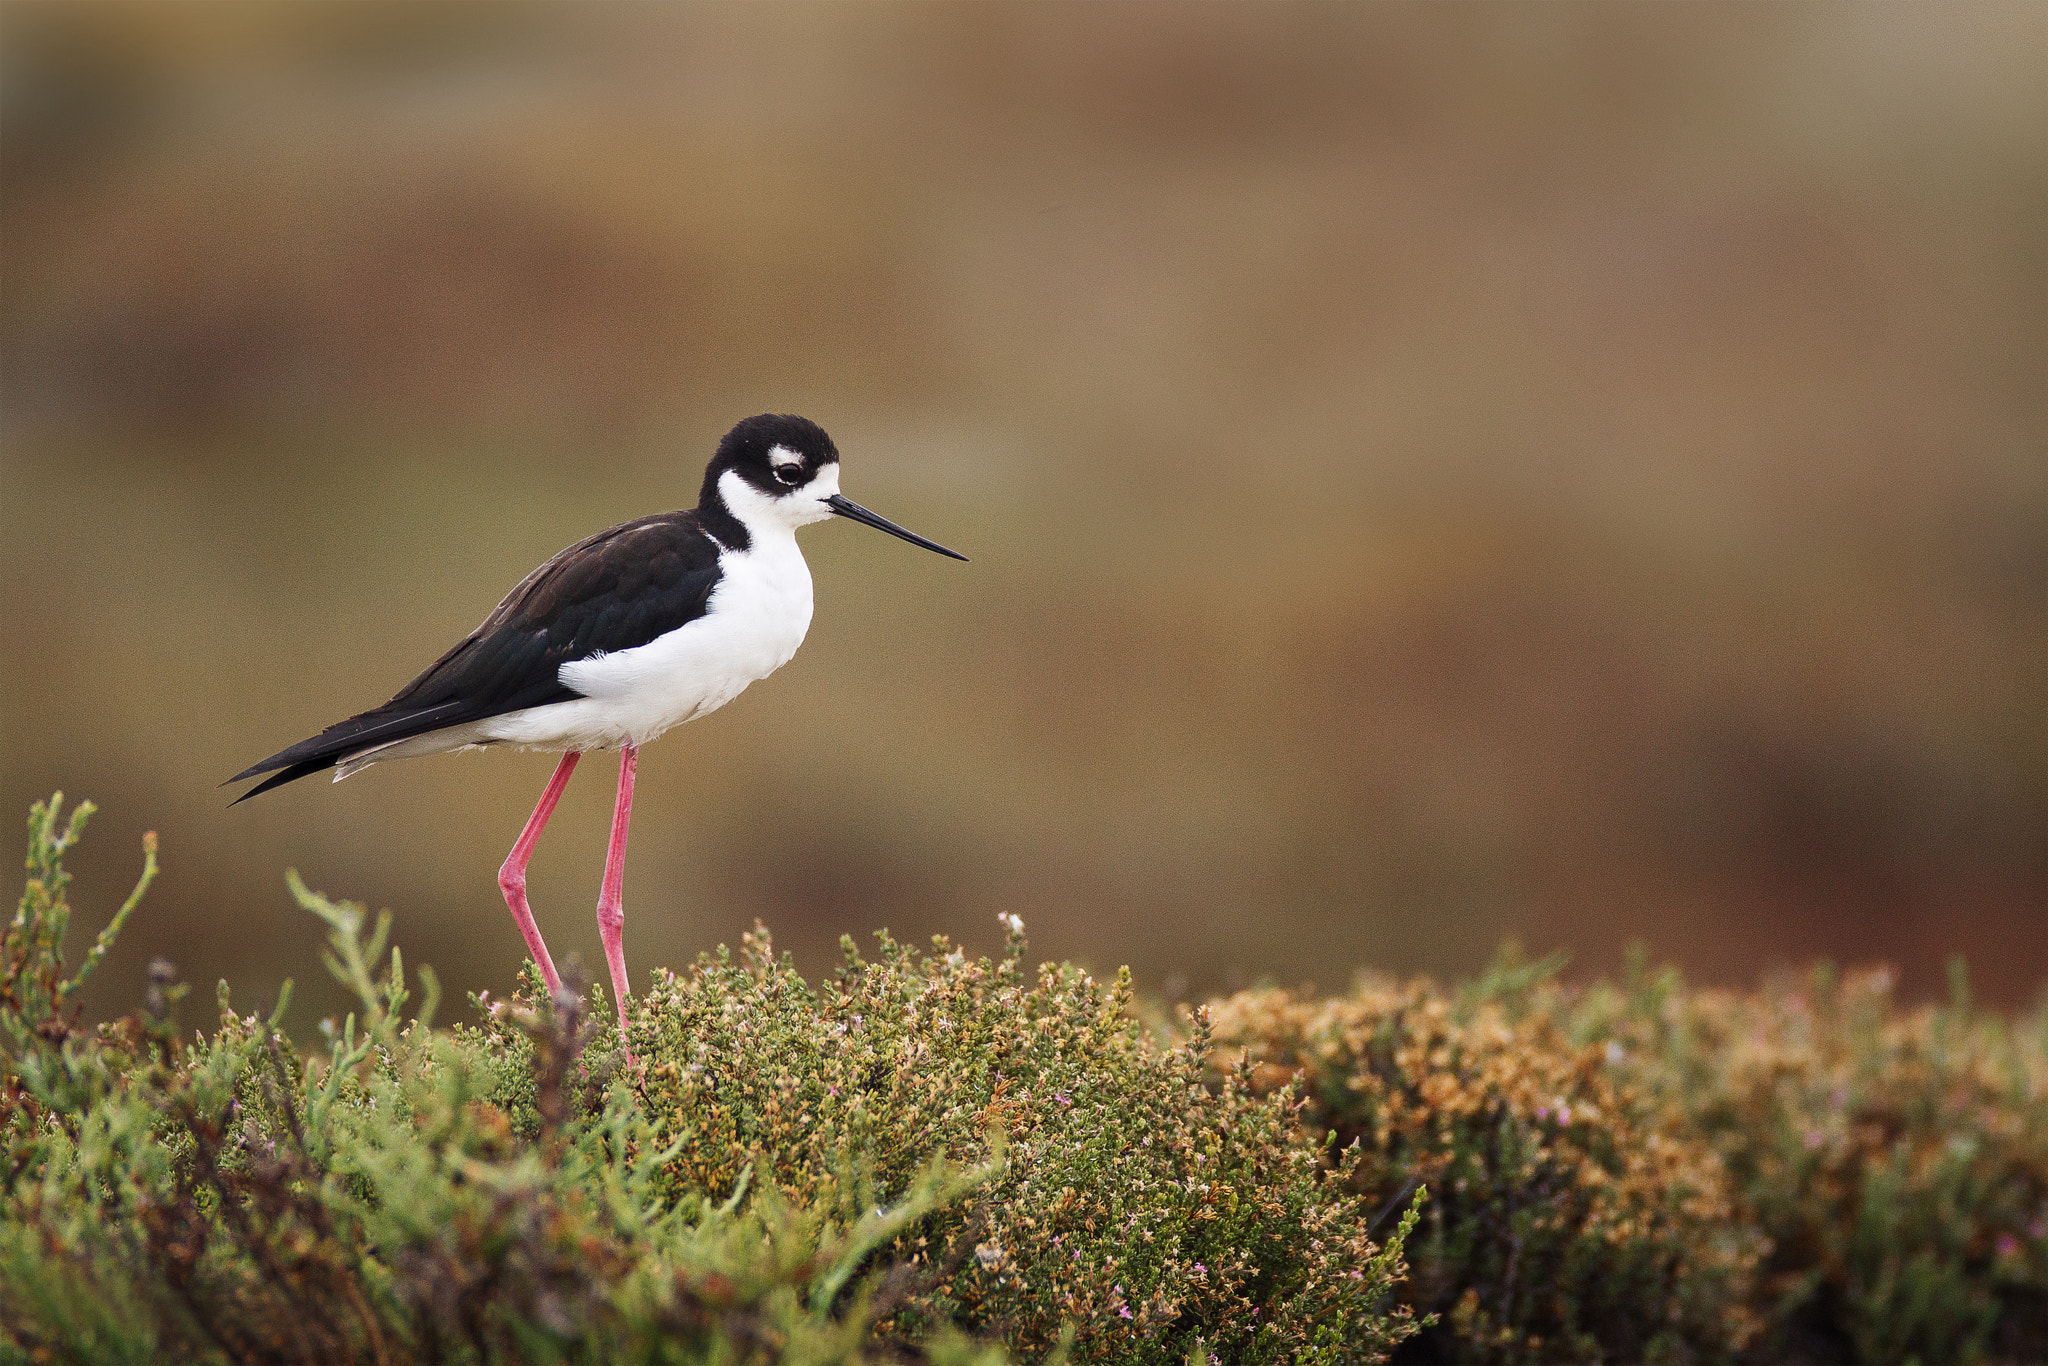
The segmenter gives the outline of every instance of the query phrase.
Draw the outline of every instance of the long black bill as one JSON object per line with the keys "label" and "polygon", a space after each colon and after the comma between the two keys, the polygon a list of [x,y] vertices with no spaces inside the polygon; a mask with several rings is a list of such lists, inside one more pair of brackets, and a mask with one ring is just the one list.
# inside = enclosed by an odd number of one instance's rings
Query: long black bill
{"label": "long black bill", "polygon": [[837,514],[886,532],[926,549],[966,562],[967,557],[912,532],[838,494],[834,494],[824,500]]}

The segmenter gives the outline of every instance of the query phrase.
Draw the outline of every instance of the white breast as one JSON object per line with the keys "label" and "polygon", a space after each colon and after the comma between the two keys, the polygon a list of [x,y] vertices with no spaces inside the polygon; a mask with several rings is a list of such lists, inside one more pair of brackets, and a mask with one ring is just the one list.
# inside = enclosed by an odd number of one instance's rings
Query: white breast
{"label": "white breast", "polygon": [[478,724],[481,739],[539,748],[588,750],[647,743],[669,728],[712,712],[789,661],[803,640],[813,613],[812,581],[791,529],[756,527],[749,550],[721,553],[721,576],[703,616],[640,647],[563,664],[559,679],[584,697],[493,718]]}

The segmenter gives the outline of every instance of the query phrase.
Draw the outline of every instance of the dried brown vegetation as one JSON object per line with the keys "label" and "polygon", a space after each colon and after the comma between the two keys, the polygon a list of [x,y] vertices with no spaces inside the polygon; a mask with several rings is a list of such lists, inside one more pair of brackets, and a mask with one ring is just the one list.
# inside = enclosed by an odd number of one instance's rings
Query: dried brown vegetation
{"label": "dried brown vegetation", "polygon": [[1729,1360],[1757,1335],[1749,1288],[1763,1239],[1737,1219],[1737,1195],[1717,1152],[1673,1110],[1621,1080],[1600,1047],[1573,1045],[1561,1020],[1545,1012],[1512,1012],[1496,999],[1460,1000],[1427,984],[1374,980],[1340,997],[1313,1000],[1274,990],[1240,994],[1214,1007],[1221,1057],[1242,1056],[1263,1088],[1280,1092],[1301,1086],[1310,1123],[1364,1154],[1354,1178],[1374,1200],[1399,1206],[1421,1185],[1431,1193],[1413,1242],[1404,1299],[1441,1320],[1416,1346],[1410,1359],[1585,1362]]}
{"label": "dried brown vegetation", "polygon": [[1457,991],[1374,978],[1327,1000],[1258,990],[1215,1006],[1220,1057],[1243,1056],[1266,1088],[1301,1087],[1309,1123],[1365,1150],[1358,1176],[1375,1196],[1399,1202],[1419,1179],[1433,1191],[1413,1243],[1405,1298],[1442,1319],[1403,1350],[1410,1360],[1752,1360],[1762,1362],[2035,1361],[2048,1352],[2048,1008],[2012,1020],[1972,1006],[1959,964],[1947,1007],[1904,1007],[1890,972],[1819,969],[1748,992],[1688,988],[1676,972],[1649,973],[1638,959],[1622,982],[1570,990],[1554,978],[1555,963],[1523,964],[1509,953],[1482,979]]}

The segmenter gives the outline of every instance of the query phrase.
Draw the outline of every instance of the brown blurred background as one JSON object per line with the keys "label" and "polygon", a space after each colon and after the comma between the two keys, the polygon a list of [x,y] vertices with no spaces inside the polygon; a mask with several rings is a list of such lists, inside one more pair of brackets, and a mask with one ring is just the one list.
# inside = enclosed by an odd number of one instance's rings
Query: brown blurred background
{"label": "brown blurred background", "polygon": [[[840,933],[950,934],[984,952],[1016,911],[1040,956],[1071,956],[1177,996],[1265,976],[1339,986],[1356,967],[1468,972],[1506,935],[1610,971],[1631,939],[1713,981],[1816,955],[1895,961],[1921,994],[1962,951],[1986,999],[2031,997],[2048,961],[2048,7],[1839,7],[9,3],[0,17],[2,812],[59,786],[105,807],[76,866],[92,929],[129,885],[144,828],[161,830],[167,871],[88,1007],[125,1009],[154,953],[254,1004],[295,974],[310,1013],[336,1003],[280,873],[397,910],[400,942],[455,989],[505,988],[522,955],[493,878],[553,760],[508,752],[380,767],[339,787],[308,781],[230,812],[221,778],[396,689],[551,551],[614,520],[690,503],[715,438],[749,412],[802,411],[834,433],[853,497],[974,557],[960,566],[844,523],[807,532],[819,615],[792,666],[646,752],[627,885],[627,954],[637,981],[766,919],[808,972],[828,967]],[[599,961],[593,917],[614,765],[587,762],[533,864],[533,899],[556,952]]]}

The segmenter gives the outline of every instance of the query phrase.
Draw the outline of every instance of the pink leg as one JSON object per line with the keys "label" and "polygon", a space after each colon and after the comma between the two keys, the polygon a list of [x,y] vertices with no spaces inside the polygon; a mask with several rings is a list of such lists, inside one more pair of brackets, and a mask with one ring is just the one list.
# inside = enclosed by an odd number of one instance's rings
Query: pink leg
{"label": "pink leg", "polygon": [[552,995],[560,996],[563,990],[561,981],[530,910],[526,894],[526,869],[534,847],[553,812],[580,758],[580,752],[571,751],[564,754],[534,811],[499,872],[498,882],[507,904]]}
{"label": "pink leg", "polygon": [[623,865],[630,821],[637,762],[638,747],[627,743],[622,750],[617,794],[606,867],[597,909],[597,917],[615,996],[622,1044],[626,1033],[625,999],[628,994],[628,982],[622,944],[623,920],[622,897]]}

